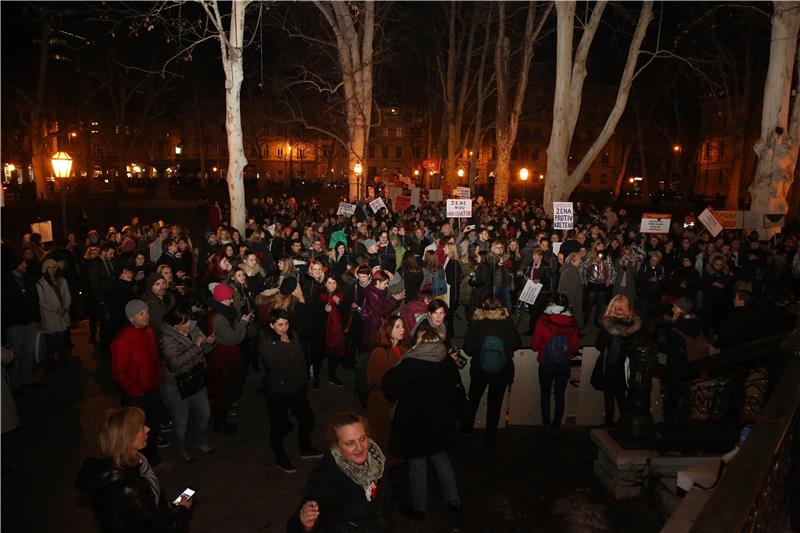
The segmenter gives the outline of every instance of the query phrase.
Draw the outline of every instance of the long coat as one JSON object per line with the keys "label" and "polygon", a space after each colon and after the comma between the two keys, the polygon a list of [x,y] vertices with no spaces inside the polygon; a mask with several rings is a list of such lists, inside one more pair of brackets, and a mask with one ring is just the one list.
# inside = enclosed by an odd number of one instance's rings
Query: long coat
{"label": "long coat", "polygon": [[36,284],[39,302],[40,313],[41,319],[40,323],[43,333],[48,334],[63,332],[70,328],[70,316],[69,312],[71,304],[71,295],[68,283],[64,278],[57,278],[54,282],[55,286],[47,281],[43,276]]}
{"label": "long coat", "polygon": [[[378,346],[373,351],[368,362],[367,373],[367,380],[369,388],[367,403],[368,414],[370,423],[370,437],[384,450],[388,450],[388,444],[392,421],[390,413],[394,404],[382,392],[382,380],[387,371],[394,367],[397,361],[393,350]],[[400,348],[401,354],[406,351],[401,344]]]}
{"label": "long coat", "polygon": [[448,446],[455,417],[456,393],[461,382],[457,367],[451,357],[446,356],[439,362],[424,361],[420,359],[405,357],[398,365],[387,371],[382,380],[383,393],[390,399],[398,399],[393,420],[389,446],[389,452],[397,457],[404,458],[426,457],[445,450]]}
{"label": "long coat", "polygon": [[580,327],[584,325],[583,308],[583,282],[578,269],[574,266],[565,263],[561,270],[558,287],[558,292],[566,295],[568,299],[578,325]]}

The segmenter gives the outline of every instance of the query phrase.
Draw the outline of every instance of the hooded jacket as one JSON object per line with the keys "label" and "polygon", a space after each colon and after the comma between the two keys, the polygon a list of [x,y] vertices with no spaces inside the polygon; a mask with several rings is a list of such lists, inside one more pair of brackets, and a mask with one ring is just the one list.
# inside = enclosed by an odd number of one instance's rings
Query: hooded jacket
{"label": "hooded jacket", "polygon": [[540,364],[544,362],[544,353],[546,348],[553,336],[562,335],[567,339],[569,350],[568,358],[572,359],[580,346],[578,326],[575,318],[567,311],[563,307],[552,305],[547,307],[537,322],[532,338],[531,345],[532,349],[537,352],[537,360]]}
{"label": "hooded jacket", "polygon": [[138,328],[128,324],[111,343],[112,363],[112,380],[119,385],[125,395],[133,397],[140,397],[146,394],[157,390],[160,382],[161,372],[157,350],[155,334],[150,326]]}
{"label": "hooded jacket", "polygon": [[[600,320],[602,328],[598,334],[595,344],[596,349],[601,352],[605,351],[606,365],[612,367],[621,366],[624,362],[627,353],[636,339],[638,333],[641,329],[641,320],[638,316],[634,316],[631,320],[625,320],[605,316]],[[617,348],[613,341],[615,337],[622,341]]]}

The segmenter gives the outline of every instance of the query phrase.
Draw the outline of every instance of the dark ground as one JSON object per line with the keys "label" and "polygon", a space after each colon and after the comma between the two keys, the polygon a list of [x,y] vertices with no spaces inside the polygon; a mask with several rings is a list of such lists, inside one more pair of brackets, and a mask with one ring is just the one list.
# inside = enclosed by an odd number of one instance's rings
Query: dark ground
{"label": "dark ground", "polygon": [[[539,427],[512,427],[500,430],[497,448],[486,450],[480,430],[470,441],[457,434],[452,455],[465,511],[453,522],[432,473],[430,477],[428,520],[421,525],[396,517],[397,532],[533,532],[566,531],[552,518],[550,510],[555,501],[577,493],[606,507],[613,531],[642,533],[658,531],[662,522],[645,499],[611,503],[591,471],[596,452],[587,429],[572,426],[555,436],[547,436]],[[70,368],[45,369],[42,376],[46,387],[26,390],[17,402],[23,426],[2,437],[2,529],[3,533],[72,531],[95,532],[91,510],[78,505],[78,494],[72,487],[74,477],[87,449],[96,420],[105,409],[120,405],[110,378],[110,361],[95,354],[87,340],[86,322],[74,330],[75,356],[79,358]],[[195,463],[187,464],[169,448],[161,450],[165,463],[156,470],[166,494],[175,496],[187,485],[198,490],[191,525],[191,533],[283,531],[288,516],[294,511],[313,462],[301,461],[294,433],[287,440],[287,449],[300,470],[294,475],[285,474],[275,466],[268,448],[265,398],[256,392],[259,376],[251,372],[239,413],[240,433],[231,437],[209,434],[216,452],[209,455],[197,454]],[[340,373],[347,386],[335,389],[323,379],[322,391],[309,393],[317,419],[313,442],[322,447],[322,426],[333,412],[354,407],[351,370]],[[395,509],[407,499],[403,493],[394,502]]]}

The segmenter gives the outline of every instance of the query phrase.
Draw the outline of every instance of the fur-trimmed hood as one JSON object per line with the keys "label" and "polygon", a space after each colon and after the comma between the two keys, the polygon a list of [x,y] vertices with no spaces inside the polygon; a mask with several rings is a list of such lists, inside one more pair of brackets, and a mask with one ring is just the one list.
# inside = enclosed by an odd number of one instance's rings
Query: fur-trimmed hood
{"label": "fur-trimmed hood", "polygon": [[604,316],[601,320],[601,324],[606,331],[613,336],[628,337],[640,331],[641,327],[641,320],[638,316],[634,316],[632,320],[624,320],[616,318],[606,317]]}
{"label": "fur-trimmed hood", "polygon": [[508,312],[505,308],[501,308],[493,310],[486,310],[479,308],[474,311],[473,316],[473,320],[494,320],[501,321],[505,319],[509,316]]}

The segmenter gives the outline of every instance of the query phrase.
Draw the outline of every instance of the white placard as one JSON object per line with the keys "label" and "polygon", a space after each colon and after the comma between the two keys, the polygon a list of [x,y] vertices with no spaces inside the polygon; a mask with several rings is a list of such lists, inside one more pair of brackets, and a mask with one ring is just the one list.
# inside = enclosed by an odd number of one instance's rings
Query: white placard
{"label": "white placard", "polygon": [[544,285],[534,282],[535,281],[528,279],[519,297],[519,300],[525,303],[532,305],[534,304]]}
{"label": "white placard", "polygon": [[269,226],[268,225],[267,230],[273,238],[275,235],[275,224],[273,224]]}
{"label": "white placard", "polygon": [[557,256],[563,243],[561,242],[554,242],[556,243],[551,243],[553,253]]}
{"label": "white placard", "polygon": [[723,230],[723,227],[710,208],[706,208],[697,218],[714,238]]}
{"label": "white placard", "polygon": [[458,198],[467,199],[471,197],[471,192],[469,187],[464,187],[460,186],[455,188],[453,192],[454,196]]}
{"label": "white placard", "polygon": [[658,214],[644,213],[642,217],[640,233],[668,234],[670,230],[671,219],[671,215],[665,214]]}
{"label": "white placard", "polygon": [[444,197],[443,195],[443,191],[440,189],[430,189],[429,192],[428,197],[431,202],[443,201]]}
{"label": "white placard", "polygon": [[351,216],[355,213],[357,205],[344,202],[340,202],[339,207],[337,211],[337,215]]}
{"label": "white placard", "polygon": [[472,199],[447,199],[446,204],[446,216],[449,218],[468,218],[472,216]]}
{"label": "white placard", "polygon": [[386,206],[382,198],[379,197],[369,203],[369,204],[372,209],[374,213],[378,213],[382,208],[386,208]]}
{"label": "white placard", "polygon": [[554,209],[553,212],[554,213],[553,224],[553,229],[566,230],[573,229],[574,225],[574,219],[573,202],[553,202]]}
{"label": "white placard", "polygon": [[368,199],[373,199],[375,196],[375,192],[373,187],[368,187],[367,189]]}
{"label": "white placard", "polygon": [[41,235],[41,242],[45,243],[53,241],[52,225],[51,221],[47,221],[37,222],[30,225],[32,233],[37,233]]}
{"label": "white placard", "polygon": [[388,186],[387,189],[387,193],[388,199],[394,203],[397,197],[401,196],[403,193],[403,187]]}

